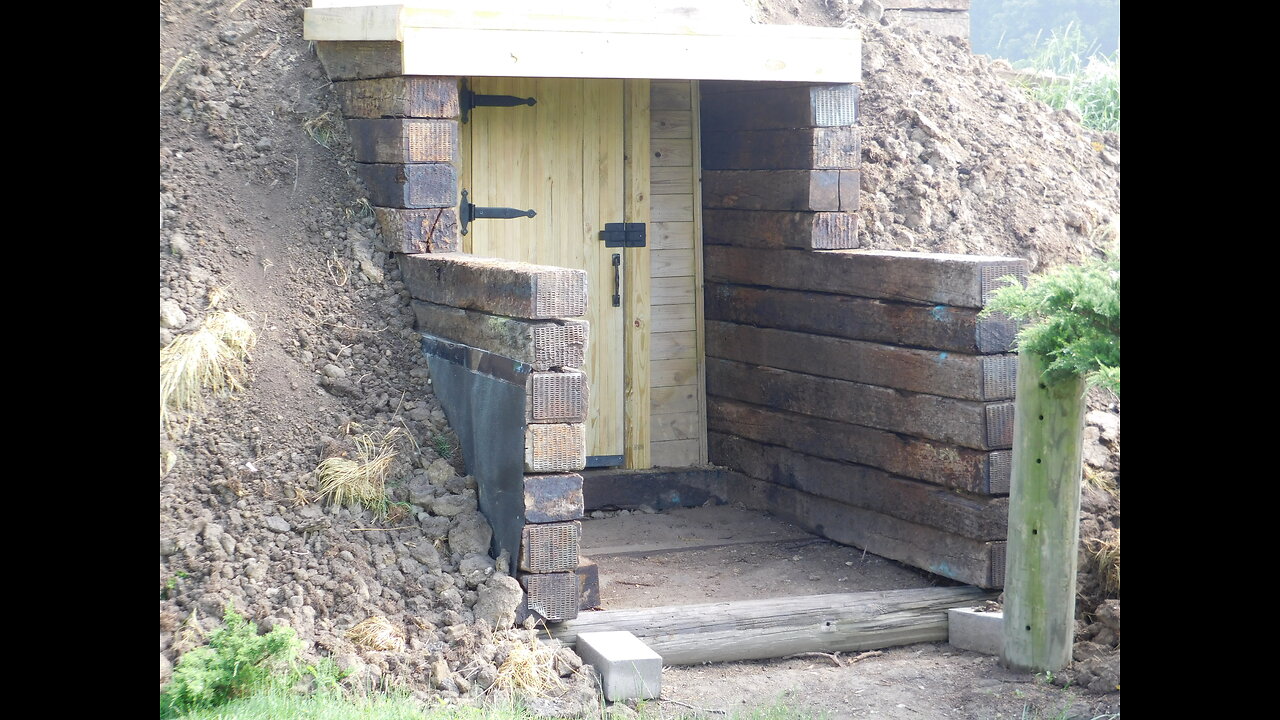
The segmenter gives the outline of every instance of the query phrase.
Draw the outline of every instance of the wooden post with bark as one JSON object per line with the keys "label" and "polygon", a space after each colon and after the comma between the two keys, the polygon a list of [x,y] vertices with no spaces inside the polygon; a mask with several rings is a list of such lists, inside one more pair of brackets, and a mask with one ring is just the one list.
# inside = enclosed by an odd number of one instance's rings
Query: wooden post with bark
{"label": "wooden post with bark", "polygon": [[1020,353],[1017,377],[1005,584],[1003,662],[1013,669],[1038,672],[1060,670],[1072,660],[1082,464],[1082,446],[1085,381],[1077,375],[1049,384],[1042,377],[1048,363],[1044,356],[1026,351]]}

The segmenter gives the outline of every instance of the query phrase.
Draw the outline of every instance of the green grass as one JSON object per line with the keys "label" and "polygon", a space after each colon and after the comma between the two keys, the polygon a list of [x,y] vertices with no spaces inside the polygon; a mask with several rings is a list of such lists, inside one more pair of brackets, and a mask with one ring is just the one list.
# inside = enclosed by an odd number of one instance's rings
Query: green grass
{"label": "green grass", "polygon": [[1120,132],[1120,50],[1110,55],[1099,54],[1085,41],[1079,27],[1069,24],[1065,28],[1051,32],[1048,37],[1038,41],[1030,59],[1015,64],[1018,69],[1056,76],[1060,80],[1030,85],[1027,89],[1032,96],[1057,109],[1070,108],[1080,115],[1084,125],[1094,130]]}
{"label": "green grass", "polygon": [[[518,705],[498,704],[481,708],[425,706],[404,693],[347,693],[332,691],[303,695],[276,688],[230,702],[216,708],[200,710],[181,716],[181,720],[532,720],[534,716]],[[822,720],[826,715],[816,715],[782,705],[777,705],[713,717],[731,720]],[[646,700],[641,706],[640,718],[663,718],[667,720],[692,720],[704,717],[675,705]]]}

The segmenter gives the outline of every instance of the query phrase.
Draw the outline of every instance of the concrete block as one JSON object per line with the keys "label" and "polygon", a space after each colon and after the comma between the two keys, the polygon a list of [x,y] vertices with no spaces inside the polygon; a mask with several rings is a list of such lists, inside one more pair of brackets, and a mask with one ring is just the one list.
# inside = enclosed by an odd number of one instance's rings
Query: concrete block
{"label": "concrete block", "polygon": [[601,677],[605,698],[610,701],[659,698],[661,691],[662,658],[630,632],[622,631],[583,632],[577,635],[576,651],[586,663],[592,665]]}
{"label": "concrete block", "polygon": [[998,656],[1002,654],[1004,644],[1002,612],[981,612],[972,608],[956,608],[948,610],[948,638],[951,645],[958,648]]}

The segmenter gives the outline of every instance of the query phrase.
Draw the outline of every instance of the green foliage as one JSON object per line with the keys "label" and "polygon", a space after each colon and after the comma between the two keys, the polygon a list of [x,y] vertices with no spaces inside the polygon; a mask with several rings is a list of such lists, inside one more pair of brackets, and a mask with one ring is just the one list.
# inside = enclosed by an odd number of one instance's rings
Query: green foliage
{"label": "green foliage", "polygon": [[1119,50],[1120,30],[1120,0],[1074,0],[1066,4],[1060,0],[971,0],[971,43],[975,53],[1007,58],[1011,61],[1023,60],[1033,55],[1041,39],[1055,29],[1073,25],[1079,28],[1091,47],[1097,52],[1109,55]]}
{"label": "green foliage", "polygon": [[1031,276],[1025,289],[1015,281],[997,291],[983,312],[984,316],[999,313],[1024,323],[1017,336],[1018,350],[1043,355],[1050,361],[1044,377],[1046,382],[1056,382],[1071,376],[1084,376],[1090,385],[1105,387],[1120,396],[1120,256],[1118,247],[1105,261],[1093,260],[1079,266],[1063,266],[1047,273]]}
{"label": "green foliage", "polygon": [[451,459],[454,449],[452,443],[448,437],[443,434],[437,434],[432,439],[432,444],[438,456],[446,460]]}
{"label": "green foliage", "polygon": [[1028,60],[1014,65],[1022,69],[1030,69],[1042,75],[1050,75],[1061,79],[1029,86],[1028,91],[1033,97],[1057,109],[1069,108],[1080,115],[1085,126],[1103,132],[1120,132],[1120,54],[1118,49],[1109,55],[1098,54],[1095,46],[1091,47],[1078,25],[1069,24],[1065,28],[1051,32],[1047,39],[1037,41]]}
{"label": "green foliage", "polygon": [[190,651],[181,657],[175,669],[173,679],[161,696],[161,717],[169,717],[195,710],[219,706],[234,698],[241,697],[270,687],[277,674],[294,660],[299,645],[291,628],[278,626],[265,635],[259,635],[253,623],[243,618],[229,605],[224,614],[224,626],[210,633],[208,645]]}

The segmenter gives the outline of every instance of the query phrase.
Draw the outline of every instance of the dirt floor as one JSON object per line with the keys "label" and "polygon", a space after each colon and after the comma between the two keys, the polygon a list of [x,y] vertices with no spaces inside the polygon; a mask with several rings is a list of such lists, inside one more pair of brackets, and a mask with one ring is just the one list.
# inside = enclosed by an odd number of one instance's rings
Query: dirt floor
{"label": "dirt floor", "polygon": [[[433,394],[398,269],[375,225],[330,84],[301,30],[302,0],[161,0],[159,138],[161,348],[198,329],[215,311],[232,310],[248,320],[258,335],[236,394],[213,394],[160,433],[160,681],[167,682],[178,659],[209,633],[229,602],[264,628],[283,623],[295,629],[308,657],[331,656],[358,681],[405,685],[426,702],[483,700],[521,632],[484,629],[515,603],[511,579],[493,571],[484,521],[475,508],[474,481],[462,476],[457,442]],[[1069,116],[1029,101],[994,77],[990,62],[951,42],[880,24],[874,0],[747,0],[762,20],[827,25],[852,22],[864,27],[863,198],[860,231],[865,247],[1014,254],[1044,267],[1099,254],[1119,207],[1119,138],[1086,132]],[[1119,710],[1119,600],[1084,551],[1119,538],[1119,404],[1099,399],[1090,415],[1082,554],[1079,668],[1068,690],[1001,670],[992,659],[934,644],[890,650],[847,667],[817,658],[669,669],[666,697],[704,708],[757,707],[780,698],[795,706],[830,710],[837,717],[1060,717],[1088,717]],[[677,552],[600,555],[608,603],[653,593],[654,602],[703,602],[723,591],[809,594],[865,584],[930,583],[932,578],[885,560],[778,528],[779,537],[747,544],[730,531],[685,523],[665,536],[721,545]],[[355,452],[354,438],[401,430],[389,482],[393,516],[380,520],[360,508],[331,507],[318,500],[315,469],[322,459]],[[348,638],[351,627],[373,616],[388,618],[404,645],[377,651]],[[594,699],[590,693],[558,713],[592,712]],[[588,543],[604,549],[621,544],[589,528]],[[1106,695],[1076,695],[1082,684]]]}
{"label": "dirt floor", "polygon": [[[642,608],[830,593],[844,593],[954,585],[952,581],[854,548],[827,541],[767,513],[729,504],[661,511],[598,511],[583,523],[582,553],[599,563],[602,610]],[[1050,684],[1049,678],[1004,670],[996,658],[951,647],[945,643],[929,643],[862,653],[815,654],[786,659],[664,667],[662,701],[640,707],[668,715],[700,709],[706,716],[775,704],[832,718],[1093,718],[1119,715],[1119,693],[1101,696]]]}
{"label": "dirt floor", "polygon": [[584,521],[581,552],[599,564],[602,610],[637,608],[834,593],[913,588],[955,584],[937,576],[811,534],[767,513],[726,505],[675,509],[657,513],[630,512]]}
{"label": "dirt floor", "polygon": [[[1087,720],[1120,716],[1119,693],[1100,696],[1071,687],[1064,689],[1049,683],[1045,677],[1010,672],[999,665],[997,658],[956,649],[945,643],[931,643],[874,651],[859,661],[860,653],[838,656],[843,667],[827,657],[815,657],[663,668],[663,697],[707,710],[738,711],[775,704],[825,715],[832,720],[871,717],[898,720],[925,720],[931,718],[963,718],[972,720],[1042,718],[1069,718]],[[686,708],[665,703],[668,714]]]}

